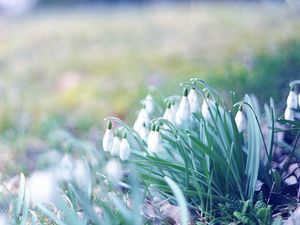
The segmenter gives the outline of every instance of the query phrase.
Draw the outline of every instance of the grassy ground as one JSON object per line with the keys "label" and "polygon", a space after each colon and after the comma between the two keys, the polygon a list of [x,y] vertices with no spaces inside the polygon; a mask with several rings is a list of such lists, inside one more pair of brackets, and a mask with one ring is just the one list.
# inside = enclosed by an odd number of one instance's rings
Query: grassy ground
{"label": "grassy ground", "polygon": [[99,135],[97,128],[102,128],[103,116],[114,115],[123,118],[130,112],[134,112],[138,98],[144,97],[148,86],[160,86],[166,95],[176,90],[178,82],[194,76],[205,79],[214,86],[228,90],[236,90],[241,94],[251,91],[265,98],[272,92],[278,100],[282,94],[279,89],[286,81],[298,76],[300,69],[297,61],[300,57],[300,32],[299,15],[294,9],[282,6],[258,5],[187,5],[185,6],[166,6],[143,8],[118,8],[112,9],[104,8],[65,10],[42,10],[34,12],[29,15],[15,18],[0,18],[0,81],[1,153],[6,161],[13,163],[12,158],[22,161],[24,157],[23,152],[33,148],[43,149],[43,141],[51,131],[60,127],[70,129],[75,133],[94,134]]}

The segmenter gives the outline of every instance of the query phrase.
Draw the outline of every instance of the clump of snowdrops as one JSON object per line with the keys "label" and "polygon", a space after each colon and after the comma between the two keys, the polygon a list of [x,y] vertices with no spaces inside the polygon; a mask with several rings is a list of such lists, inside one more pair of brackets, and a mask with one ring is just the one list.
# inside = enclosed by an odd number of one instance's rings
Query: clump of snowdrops
{"label": "clump of snowdrops", "polygon": [[[13,207],[9,208],[10,220],[12,224],[114,224],[169,224],[164,219],[165,214],[156,206],[166,202],[171,206],[178,207],[178,221],[174,218],[169,218],[180,224],[185,225],[194,220],[199,224],[228,224],[232,222],[240,224],[281,224],[282,219],[280,215],[274,216],[272,212],[271,193],[279,193],[282,187],[281,172],[271,167],[272,159],[277,145],[277,124],[273,101],[264,105],[264,113],[260,113],[259,105],[255,97],[246,95],[241,99],[232,91],[230,104],[225,104],[221,96],[200,79],[195,78],[182,84],[183,89],[182,96],[171,96],[164,99],[164,105],[158,104],[155,98],[149,94],[142,102],[142,106],[132,127],[121,120],[113,117],[106,118],[107,126],[99,149],[94,145],[68,137],[63,140],[63,147],[67,146],[69,153],[75,148],[81,150],[79,159],[72,158],[71,154],[64,154],[58,168],[36,173],[26,180],[21,174],[19,193]],[[283,121],[296,130],[300,128],[299,122],[295,121],[300,99],[295,88],[299,81],[292,82]],[[291,147],[294,151],[297,144],[296,140]]]}

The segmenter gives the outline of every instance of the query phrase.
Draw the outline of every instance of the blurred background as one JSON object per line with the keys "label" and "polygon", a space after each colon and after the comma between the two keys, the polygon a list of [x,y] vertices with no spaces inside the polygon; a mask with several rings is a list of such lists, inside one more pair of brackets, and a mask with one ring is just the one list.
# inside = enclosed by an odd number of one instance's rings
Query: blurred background
{"label": "blurred background", "polygon": [[[262,102],[267,101],[271,95],[279,107],[284,106],[288,88],[288,82],[300,77],[300,4],[298,0],[254,1],[218,1],[210,0],[204,1],[116,0],[0,0],[0,171],[5,171],[5,175],[1,173],[0,179],[30,166],[23,164],[24,160],[46,149],[48,135],[54,130],[63,129],[84,139],[99,138],[104,127],[103,118],[110,115],[117,116],[131,122],[139,105],[139,99],[143,98],[150,92],[165,95],[181,94],[178,84],[192,77],[202,78],[219,91],[236,91],[241,98],[245,93],[254,93]],[[16,162],[20,167],[11,166]]]}

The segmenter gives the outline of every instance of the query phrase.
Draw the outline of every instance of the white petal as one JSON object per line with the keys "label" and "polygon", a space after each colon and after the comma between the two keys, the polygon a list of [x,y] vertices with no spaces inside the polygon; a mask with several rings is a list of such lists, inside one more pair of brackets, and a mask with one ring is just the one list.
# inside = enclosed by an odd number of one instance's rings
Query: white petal
{"label": "white petal", "polygon": [[147,113],[151,114],[154,110],[154,101],[152,96],[151,95],[147,95],[144,101],[145,109]]}
{"label": "white petal", "polygon": [[298,102],[300,108],[300,92],[298,96]]}
{"label": "white petal", "polygon": [[86,191],[88,189],[87,185],[89,185],[88,180],[89,180],[91,175],[90,174],[90,169],[86,161],[82,160],[76,160],[75,165],[75,167],[73,173],[73,177],[75,181],[78,186],[82,191]]}
{"label": "white petal", "polygon": [[134,124],[133,129],[137,132],[139,133],[141,128],[142,128],[144,123],[147,125],[150,121],[149,115],[148,114],[144,108],[139,112],[139,113],[137,118]]}
{"label": "white petal", "polygon": [[200,101],[199,97],[197,93],[194,89],[191,89],[188,95],[188,99],[190,104],[190,108],[192,113],[195,113],[200,111]]}
{"label": "white petal", "polygon": [[165,112],[163,116],[163,118],[167,120],[171,123],[174,123],[175,119],[174,120],[174,115],[170,108],[166,108]]}
{"label": "white petal", "polygon": [[130,155],[130,148],[129,144],[127,140],[127,138],[122,138],[120,146],[120,159],[123,160],[128,160],[128,159]]}
{"label": "white petal", "polygon": [[284,116],[285,120],[289,120],[294,121],[294,111],[288,107],[287,107],[285,111]]}
{"label": "white petal", "polygon": [[138,133],[142,139],[146,142],[147,142],[147,140],[149,133],[148,129],[144,126],[142,126],[142,127]]}
{"label": "white petal", "polygon": [[102,144],[103,146],[103,150],[107,152],[111,151],[111,150],[113,143],[113,131],[111,129],[107,129],[104,135]]}
{"label": "white petal", "polygon": [[211,115],[210,114],[209,108],[207,103],[204,99],[202,105],[202,107],[201,112],[202,110],[202,116],[206,119],[208,120],[209,119]]}
{"label": "white petal", "polygon": [[[161,138],[160,133],[156,131],[152,131],[152,135],[151,132],[150,132],[149,136],[150,136],[150,139],[148,139],[148,151],[150,154],[155,153],[159,153],[161,150]],[[150,135],[151,134],[151,137]]]}
{"label": "white petal", "polygon": [[55,198],[57,193],[56,190],[57,186],[57,182],[55,178],[52,173],[46,172],[36,172],[29,178],[28,182],[28,186],[30,193],[31,198],[33,202],[40,203],[48,203],[53,202]]}
{"label": "white petal", "polygon": [[235,117],[235,121],[239,132],[241,132],[245,129],[246,123],[245,116],[243,112],[239,110],[236,115]]}
{"label": "white petal", "polygon": [[176,117],[175,121],[178,126],[180,126],[189,121],[191,116],[190,105],[187,97],[185,96],[183,96],[181,100],[180,104],[176,113]]}
{"label": "white petal", "polygon": [[287,99],[287,106],[292,109],[296,109],[298,105],[298,101],[297,96],[298,98],[297,94],[293,91],[290,91]]}
{"label": "white petal", "polygon": [[111,159],[107,164],[105,168],[105,171],[108,176],[112,181],[117,182],[121,180],[123,175],[122,164],[121,166],[120,162],[114,159]]}
{"label": "white petal", "polygon": [[113,140],[113,143],[111,151],[111,155],[117,156],[119,155],[120,145],[121,141],[119,137],[115,136]]}

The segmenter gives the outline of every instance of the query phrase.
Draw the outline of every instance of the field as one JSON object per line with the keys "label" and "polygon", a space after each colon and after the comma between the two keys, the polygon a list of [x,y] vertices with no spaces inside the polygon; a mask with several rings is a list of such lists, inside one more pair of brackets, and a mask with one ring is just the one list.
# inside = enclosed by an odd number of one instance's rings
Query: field
{"label": "field", "polygon": [[65,130],[77,137],[98,142],[102,137],[104,128],[103,117],[114,115],[132,124],[140,107],[139,99],[144,98],[149,92],[157,96],[166,96],[172,93],[181,94],[178,88],[178,84],[192,77],[201,78],[221,92],[235,90],[240,98],[246,93],[255,93],[261,100],[268,101],[269,97],[273,96],[279,109],[284,109],[289,82],[300,76],[300,13],[295,9],[284,5],[200,4],[189,4],[185,5],[164,5],[144,7],[86,7],[71,9],[40,9],[23,16],[0,18],[0,169],[0,181],[6,180],[22,171],[26,174],[42,165],[37,165],[36,157],[48,151],[51,135],[58,130]]}

